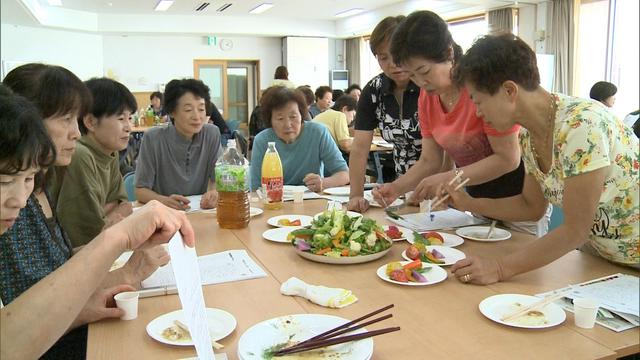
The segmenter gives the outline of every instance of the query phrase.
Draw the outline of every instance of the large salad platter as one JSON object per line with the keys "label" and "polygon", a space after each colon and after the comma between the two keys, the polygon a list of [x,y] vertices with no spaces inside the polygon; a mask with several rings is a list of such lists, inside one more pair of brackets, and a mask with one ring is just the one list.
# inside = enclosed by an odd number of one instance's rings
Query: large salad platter
{"label": "large salad platter", "polygon": [[300,256],[313,261],[331,264],[354,264],[372,261],[382,257],[391,249],[392,241],[385,232],[382,226],[372,219],[361,217],[351,217],[344,211],[333,209],[324,212],[315,218],[309,226],[291,231],[288,236]]}

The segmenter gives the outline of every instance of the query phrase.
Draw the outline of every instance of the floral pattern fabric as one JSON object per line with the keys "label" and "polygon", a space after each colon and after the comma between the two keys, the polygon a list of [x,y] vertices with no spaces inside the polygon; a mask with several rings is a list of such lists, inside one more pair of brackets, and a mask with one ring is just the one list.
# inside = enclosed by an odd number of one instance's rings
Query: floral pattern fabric
{"label": "floral pattern fabric", "polygon": [[603,258],[619,263],[632,265],[640,263],[639,226],[639,191],[638,182],[640,153],[638,140],[630,130],[601,104],[591,101],[559,94],[553,94],[557,105],[557,109],[553,132],[553,144],[552,163],[548,173],[543,173],[539,168],[530,141],[530,136],[526,129],[522,129],[520,135],[520,143],[527,173],[533,176],[541,186],[545,197],[553,204],[562,207],[564,186],[564,179],[609,166],[602,189],[597,211],[594,215],[589,242]]}

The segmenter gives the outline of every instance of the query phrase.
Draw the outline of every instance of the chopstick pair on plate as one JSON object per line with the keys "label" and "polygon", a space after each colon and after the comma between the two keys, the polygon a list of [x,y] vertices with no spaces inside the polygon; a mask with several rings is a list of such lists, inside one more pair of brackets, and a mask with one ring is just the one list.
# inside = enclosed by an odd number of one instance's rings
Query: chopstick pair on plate
{"label": "chopstick pair on plate", "polygon": [[350,335],[342,336],[338,336],[348,333],[366,326],[392,317],[391,313],[360,324],[356,323],[392,308],[395,305],[391,304],[380,309],[376,310],[350,322],[344,324],[318,335],[294,345],[279,350],[272,353],[273,356],[280,356],[307,351],[329,346],[363,339],[383,334],[400,330],[400,327],[392,327]]}
{"label": "chopstick pair on plate", "polygon": [[552,295],[548,296],[534,303],[524,307],[510,314],[503,316],[500,320],[504,322],[511,321],[516,319],[530,312],[530,311],[539,310],[543,308],[549,304],[563,297],[568,294],[570,290],[565,291]]}

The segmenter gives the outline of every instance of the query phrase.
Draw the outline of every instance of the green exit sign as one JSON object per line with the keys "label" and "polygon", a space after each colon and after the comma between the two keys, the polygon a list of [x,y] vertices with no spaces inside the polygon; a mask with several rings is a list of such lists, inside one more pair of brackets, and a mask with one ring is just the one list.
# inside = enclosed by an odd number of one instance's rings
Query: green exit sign
{"label": "green exit sign", "polygon": [[216,46],[217,44],[217,37],[215,36],[207,36],[207,43],[210,47],[211,45]]}

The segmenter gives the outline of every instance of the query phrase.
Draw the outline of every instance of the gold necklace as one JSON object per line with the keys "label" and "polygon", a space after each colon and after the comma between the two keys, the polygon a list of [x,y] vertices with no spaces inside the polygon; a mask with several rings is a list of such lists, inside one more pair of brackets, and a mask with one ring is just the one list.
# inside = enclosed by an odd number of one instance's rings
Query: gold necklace
{"label": "gold necklace", "polygon": [[441,100],[445,105],[448,109],[451,109],[458,99],[459,93],[459,91],[455,91],[456,90],[458,89],[454,88],[454,95],[452,96],[450,100],[447,100],[444,95],[440,97]]}
{"label": "gold necklace", "polygon": [[[549,115],[547,121],[548,125],[544,134],[543,141],[543,152],[550,148],[549,143],[550,139],[549,138],[551,133],[551,138],[553,138],[554,121],[555,117],[556,109],[556,103],[554,95],[550,93],[550,98]],[[539,168],[543,161],[543,159],[540,152],[536,150],[534,143],[533,138],[530,138],[531,149],[534,156],[538,163]]]}

